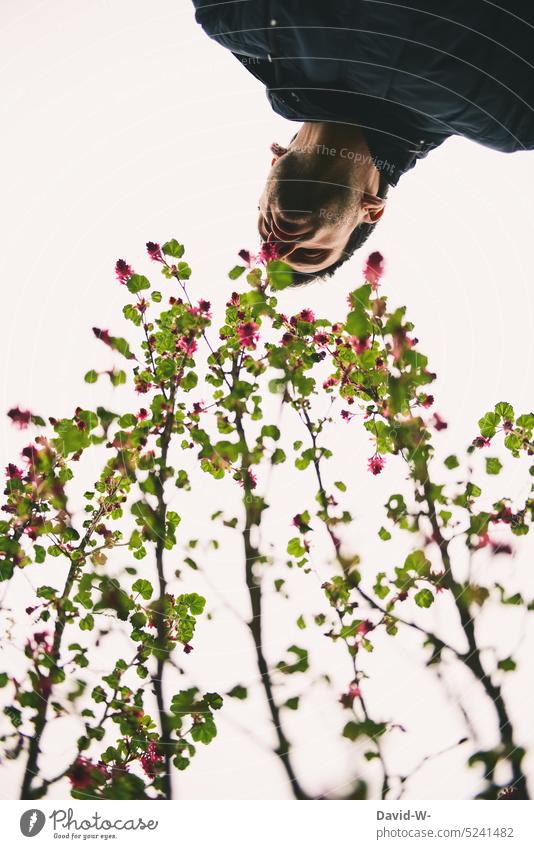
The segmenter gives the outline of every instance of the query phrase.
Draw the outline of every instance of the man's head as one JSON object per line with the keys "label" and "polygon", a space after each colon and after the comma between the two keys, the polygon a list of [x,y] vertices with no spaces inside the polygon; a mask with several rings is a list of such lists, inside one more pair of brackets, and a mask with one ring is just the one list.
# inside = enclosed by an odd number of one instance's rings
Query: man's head
{"label": "man's head", "polygon": [[276,243],[279,255],[294,269],[294,285],[303,284],[319,277],[330,276],[366,239],[384,212],[387,185],[375,167],[360,129],[340,124],[304,124],[287,148],[272,145],[274,156],[265,189],[260,199],[258,228],[262,240]]}

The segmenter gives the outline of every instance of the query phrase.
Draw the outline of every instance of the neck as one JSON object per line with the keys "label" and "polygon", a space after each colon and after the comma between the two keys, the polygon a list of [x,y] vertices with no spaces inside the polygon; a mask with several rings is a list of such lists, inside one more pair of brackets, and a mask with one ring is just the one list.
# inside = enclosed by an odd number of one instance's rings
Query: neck
{"label": "neck", "polygon": [[360,127],[341,123],[321,122],[304,122],[288,149],[316,150],[319,154],[324,155],[324,168],[332,173],[342,173],[346,180],[361,190],[375,194],[379,190],[380,174],[373,162],[364,133]]}

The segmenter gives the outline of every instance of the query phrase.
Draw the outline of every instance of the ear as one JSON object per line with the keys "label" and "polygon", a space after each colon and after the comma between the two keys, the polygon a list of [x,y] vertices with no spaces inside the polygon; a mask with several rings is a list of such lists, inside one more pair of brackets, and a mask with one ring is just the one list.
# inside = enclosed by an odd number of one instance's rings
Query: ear
{"label": "ear", "polygon": [[386,204],[386,200],[375,195],[364,192],[361,202],[361,209],[363,213],[360,223],[365,223],[374,224],[381,218],[384,212]]}

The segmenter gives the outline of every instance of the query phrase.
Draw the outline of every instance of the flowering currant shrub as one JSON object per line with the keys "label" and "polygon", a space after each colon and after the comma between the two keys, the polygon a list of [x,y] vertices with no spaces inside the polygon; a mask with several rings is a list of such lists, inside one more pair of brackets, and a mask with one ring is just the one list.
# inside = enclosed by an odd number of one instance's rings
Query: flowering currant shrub
{"label": "flowering currant shrub", "polygon": [[[366,691],[373,680],[373,658],[408,633],[416,634],[423,664],[441,680],[454,664],[474,681],[493,718],[493,744],[477,746],[476,720],[463,705],[467,733],[456,745],[468,747],[467,764],[478,772],[478,798],[529,798],[524,748],[517,736],[505,689],[518,664],[512,655],[491,659],[477,629],[480,617],[503,606],[521,616],[534,609],[534,601],[464,567],[482,552],[500,560],[513,554],[512,538],[527,534],[534,512],[532,496],[516,505],[504,494],[488,503],[472,469],[483,456],[483,473],[495,479],[504,463],[490,451],[496,445],[528,474],[534,414],[518,414],[504,401],[483,415],[467,449],[439,461],[434,443],[447,424],[435,409],[429,387],[435,379],[402,308],[390,308],[382,287],[384,260],[377,252],[368,257],[362,283],[349,294],[347,314],[332,322],[304,308],[291,317],[279,311],[280,293],[291,284],[291,271],[267,244],[257,256],[243,250],[230,278],[225,315],[215,331],[210,302],[190,292],[190,272],[181,243],[147,244],[149,258],[163,275],[158,288],[121,258],[116,264],[116,277],[125,294],[124,315],[138,343],[96,327],[93,335],[109,349],[114,363],[105,372],[87,371],[86,383],[109,379],[115,388],[132,381],[140,404],[129,413],[77,407],[71,418],[45,418],[19,407],[7,413],[15,426],[33,433],[18,462],[8,464],[1,530],[0,577],[14,583],[23,569],[33,580],[16,588],[27,593],[23,624],[4,600],[6,639],[15,644],[23,632],[15,667],[0,674],[4,697],[3,759],[21,762],[21,798],[40,798],[60,779],[68,779],[74,798],[173,798],[174,775],[217,736],[217,711],[224,717],[227,700],[246,700],[249,688],[238,682],[221,694],[197,687],[182,667],[182,657],[195,654],[195,629],[210,627],[205,597],[182,583],[184,569],[194,578],[201,570],[193,555],[199,541],[189,539],[187,515],[170,509],[173,492],[185,500],[193,487],[185,458],[194,456],[200,476],[231,480],[242,515],[228,518],[227,508],[205,515],[205,528],[218,524],[241,537],[240,571],[250,610],[245,622],[274,739],[273,750],[295,799],[310,799],[317,795],[295,763],[286,717],[300,709],[315,662],[297,636],[278,663],[268,653],[269,630],[281,624],[269,622],[266,591],[284,594],[285,578],[271,576],[275,561],[303,583],[313,578],[319,614],[296,620],[297,635],[311,627],[336,650],[346,683],[331,702],[344,743],[355,744],[354,771],[345,798],[401,798],[416,769],[393,770],[389,757],[403,728],[395,716],[378,713]],[[377,538],[385,544],[379,567],[357,555],[358,523],[352,517],[350,488],[341,479],[329,484],[328,463],[334,455],[333,428],[348,428],[372,445],[360,477],[372,479],[393,464],[410,487],[389,496]],[[287,477],[311,474],[314,488],[300,487],[282,550],[265,541],[266,472],[283,465]],[[70,755],[59,765],[54,754],[53,727],[67,718],[73,722]],[[302,435],[288,445],[280,425],[280,411],[287,411]],[[449,617],[447,630],[436,630],[432,612],[441,605]],[[319,565],[314,562],[314,548],[320,536],[331,552]],[[398,560],[398,536],[408,538],[409,554]],[[70,505],[77,485],[85,504],[81,512]],[[286,695],[290,679],[302,695]],[[234,681],[242,681],[241,668],[233,669]]]}

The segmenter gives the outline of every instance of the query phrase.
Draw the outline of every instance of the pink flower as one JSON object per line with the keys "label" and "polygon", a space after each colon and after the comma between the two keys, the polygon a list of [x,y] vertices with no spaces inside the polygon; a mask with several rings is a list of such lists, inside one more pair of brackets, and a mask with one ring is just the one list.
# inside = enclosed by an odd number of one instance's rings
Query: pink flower
{"label": "pink flower", "polygon": [[24,448],[21,452],[21,456],[25,458],[28,462],[30,464],[34,462],[35,456],[38,453],[39,449],[36,445],[30,444]]}
{"label": "pink flower", "polygon": [[5,472],[7,477],[11,479],[17,478],[22,479],[24,472],[16,466],[10,462],[6,468]]}
{"label": "pink flower", "polygon": [[303,518],[302,514],[296,514],[292,520],[292,525],[298,529],[301,534],[304,534],[312,530],[311,526]]}
{"label": "pink flower", "polygon": [[43,631],[34,633],[33,637],[36,644],[43,646],[43,650],[47,653],[51,652],[52,646],[49,640],[50,635],[47,631]]}
{"label": "pink flower", "polygon": [[246,483],[250,489],[255,489],[257,485],[257,479],[255,474],[250,470],[252,469],[247,469],[239,481],[239,486],[244,487]]}
{"label": "pink flower", "polygon": [[384,272],[384,259],[381,253],[376,251],[369,255],[364,270],[364,275],[367,282],[371,284],[373,291],[377,289],[381,278]]}
{"label": "pink flower", "polygon": [[313,311],[309,309],[303,309],[298,316],[300,320],[305,322],[312,323],[315,321],[315,317]]}
{"label": "pink flower", "polygon": [[368,470],[372,472],[373,475],[378,475],[382,470],[385,464],[385,458],[376,452],[373,456],[368,459]]}
{"label": "pink flower", "polygon": [[146,244],[147,251],[149,256],[152,260],[164,263],[165,261],[162,255],[160,245],[157,243],[148,241]]}
{"label": "pink flower", "polygon": [[508,543],[490,540],[490,544],[493,555],[501,554],[512,555],[514,552],[513,547]]}
{"label": "pink flower", "polygon": [[245,262],[247,266],[250,266],[254,258],[253,255],[247,250],[243,249],[239,251],[238,256]]}
{"label": "pink flower", "polygon": [[422,398],[420,403],[421,403],[423,407],[428,408],[434,403],[434,396],[430,395],[423,395]]}
{"label": "pink flower", "polygon": [[480,534],[478,543],[475,547],[478,551],[478,549],[486,547],[490,542],[489,534],[486,530],[484,533]]}
{"label": "pink flower", "polygon": [[504,504],[497,513],[491,515],[490,520],[493,522],[501,522],[510,523],[514,517],[514,515],[510,507]]}
{"label": "pink flower", "polygon": [[137,420],[139,421],[143,421],[147,419],[148,417],[148,412],[145,408],[141,408],[138,412],[136,416]]}
{"label": "pink flower", "polygon": [[366,350],[370,349],[370,337],[366,337],[365,339],[360,339],[356,337],[350,337],[350,342],[351,346],[355,352],[359,354]]}
{"label": "pink flower", "polygon": [[182,351],[190,357],[197,349],[197,344],[196,340],[192,339],[182,336],[177,343],[177,348]]}
{"label": "pink flower", "polygon": [[108,330],[106,329],[102,329],[97,327],[93,327],[92,330],[96,338],[103,342],[103,343],[107,345],[111,345],[112,339]]}
{"label": "pink flower", "polygon": [[350,413],[349,411],[345,409],[341,411],[341,417],[344,421],[348,422],[352,420],[353,417],[354,419],[355,414]]}
{"label": "pink flower", "polygon": [[195,316],[201,316],[205,318],[212,318],[209,311],[211,306],[210,302],[204,300],[200,300],[197,306],[191,307],[188,308],[188,313]]}
{"label": "pink flower", "polygon": [[266,263],[272,260],[277,259],[278,255],[278,249],[276,244],[271,242],[265,242],[256,258],[258,262]]}
{"label": "pink flower", "polygon": [[31,422],[32,415],[31,411],[27,410],[22,410],[17,407],[9,410],[7,414],[12,421],[12,423],[20,429],[26,429]]}
{"label": "pink flower", "polygon": [[93,771],[95,768],[92,762],[85,757],[79,756],[67,774],[72,786],[77,789],[86,789],[92,784]]}
{"label": "pink flower", "polygon": [[359,625],[357,629],[357,633],[364,636],[368,633],[373,630],[375,626],[373,624],[370,620],[363,620]]}
{"label": "pink flower", "polygon": [[323,382],[323,388],[325,389],[329,389],[336,385],[338,382],[339,384],[339,379],[333,376],[332,376]]}
{"label": "pink flower", "polygon": [[184,653],[188,654],[192,652],[193,650],[193,646],[187,643],[185,645],[184,643],[183,649]]}
{"label": "pink flower", "polygon": [[472,441],[472,445],[476,447],[482,448],[483,447],[487,447],[491,445],[491,440],[480,435],[479,435]]}
{"label": "pink flower", "polygon": [[230,307],[231,306],[239,306],[240,301],[240,297],[238,293],[234,292],[233,292],[230,299],[226,304],[226,306]]}
{"label": "pink flower", "polygon": [[347,692],[342,694],[339,700],[343,707],[348,709],[352,709],[354,700],[357,698],[361,697],[361,692],[359,688],[356,683],[352,683],[349,687]]}
{"label": "pink flower", "polygon": [[152,386],[151,382],[147,381],[139,375],[135,375],[134,380],[135,390],[140,394],[145,394],[149,392]]}
{"label": "pink flower", "polygon": [[329,342],[329,338],[327,334],[322,332],[314,334],[312,338],[315,343],[321,347],[325,347]]}
{"label": "pink flower", "polygon": [[436,430],[439,431],[446,429],[448,425],[441,417],[436,411],[433,415],[433,424]]}
{"label": "pink flower", "polygon": [[154,741],[150,741],[145,752],[139,759],[145,773],[148,777],[152,778],[156,773],[157,764],[161,763],[163,760],[163,755],[159,753],[156,742]]}
{"label": "pink flower", "polygon": [[130,265],[128,265],[124,259],[118,259],[115,266],[115,271],[116,277],[119,282],[124,285],[127,281],[134,273],[134,272]]}
{"label": "pink flower", "polygon": [[239,340],[239,344],[241,348],[246,348],[255,349],[259,336],[259,325],[251,319],[250,321],[242,323],[237,329]]}

